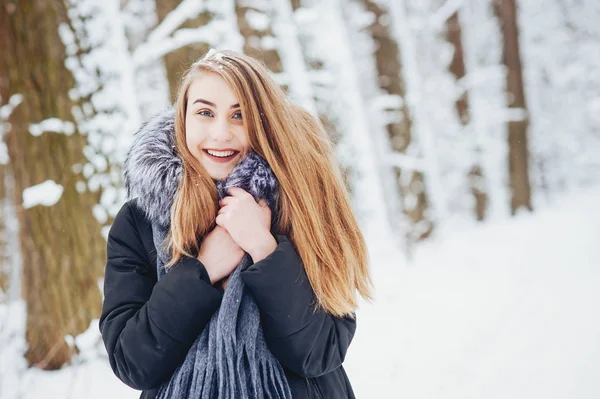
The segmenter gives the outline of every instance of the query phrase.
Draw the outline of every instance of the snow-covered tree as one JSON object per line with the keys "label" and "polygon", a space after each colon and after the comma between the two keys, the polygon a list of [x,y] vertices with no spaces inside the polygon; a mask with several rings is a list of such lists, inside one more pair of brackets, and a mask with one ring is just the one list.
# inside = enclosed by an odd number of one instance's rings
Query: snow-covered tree
{"label": "snow-covered tree", "polygon": [[520,207],[532,211],[531,198],[531,191],[529,177],[528,127],[529,123],[522,69],[521,54],[518,21],[518,13],[516,0],[494,0],[494,10],[500,22],[503,40],[503,62],[506,68],[507,78],[506,88],[507,92],[507,106],[512,110],[522,113],[521,117],[508,121],[509,165],[509,170],[511,194],[511,211],[513,215]]}
{"label": "snow-covered tree", "polygon": [[472,0],[465,0],[458,9],[458,21],[461,26],[461,37],[464,50],[465,75],[458,82],[458,92],[468,93],[469,99],[468,104],[469,120],[465,127],[465,135],[471,143],[471,159],[480,172],[480,177],[474,176],[473,187],[486,195],[487,202],[485,211],[487,220],[506,216],[509,212],[508,161],[508,148],[506,134],[506,123],[510,116],[506,109],[504,92],[505,88],[505,74],[501,56],[501,35],[498,22],[494,15],[491,3]]}
{"label": "snow-covered tree", "polygon": [[[459,18],[458,11],[452,10],[453,12],[446,22],[446,35],[448,42],[452,44],[453,48],[453,54],[449,69],[457,81],[461,80],[466,77],[465,57],[461,24]],[[486,214],[488,197],[485,188],[485,179],[481,165],[481,156],[476,155],[468,175],[469,184],[475,201],[474,206],[474,210],[477,220],[484,220]],[[468,91],[462,90],[457,94],[456,107],[456,111],[462,126],[465,130],[468,128],[470,120],[469,109],[469,100]],[[477,148],[476,151],[481,153],[481,148]]]}
{"label": "snow-covered tree", "polygon": [[8,117],[9,126],[3,137],[8,149],[8,163],[14,183],[13,202],[17,208],[20,245],[12,250],[20,251],[22,261],[22,294],[27,306],[27,321],[26,334],[28,346],[25,356],[29,363],[45,369],[58,369],[71,358],[72,350],[63,338],[68,334],[75,335],[88,328],[90,320],[99,316],[100,293],[96,285],[104,266],[105,244],[101,238],[101,226],[95,219],[92,211],[99,198],[99,193],[89,191],[79,192],[76,185],[85,177],[73,166],[85,164],[84,146],[86,141],[71,111],[75,103],[70,91],[73,87],[74,78],[65,65],[65,50],[58,32],[60,24],[68,19],[66,6],[59,2],[42,2],[34,4],[20,4],[11,9],[0,7],[0,34],[2,41],[11,45],[2,47],[4,56],[0,62],[0,76],[5,83],[0,86],[0,97],[10,99],[20,95],[21,100]]}
{"label": "snow-covered tree", "polygon": [[[97,2],[81,0],[45,3],[32,7],[2,7],[2,44],[12,44],[0,64],[0,77],[9,76],[8,85],[2,84],[1,98],[10,99],[19,94],[23,100],[11,113],[2,129],[8,148],[9,165],[15,184],[15,202],[18,206],[23,276],[23,295],[27,301],[27,337],[30,345],[26,355],[30,363],[42,368],[57,368],[67,362],[75,349],[63,339],[67,335],[75,336],[88,327],[91,319],[97,317],[100,309],[100,292],[97,287],[104,267],[105,247],[100,228],[105,225],[104,234],[124,199],[120,168],[133,133],[150,114],[168,105],[168,89],[162,59],[165,54],[198,41],[231,48],[233,33],[238,32],[231,2],[211,2],[209,10],[217,15],[210,24],[197,29],[179,28],[183,22],[198,15],[206,7],[195,1],[184,1],[158,25],[153,1],[143,0]],[[31,47],[36,42],[49,42],[52,46]]]}
{"label": "snow-covered tree", "polygon": [[[367,41],[362,47],[355,50],[355,57],[364,61],[366,67],[372,62],[376,68],[376,76],[370,75],[372,80],[363,80],[365,90],[371,97],[372,111],[376,116],[370,120],[374,121],[373,132],[379,132],[381,144],[380,153],[387,159],[394,175],[384,178],[388,182],[383,186],[388,189],[386,198],[395,200],[396,204],[390,203],[390,215],[397,230],[406,237],[406,250],[409,251],[412,244],[428,236],[434,226],[427,216],[428,201],[424,187],[424,176],[418,162],[408,157],[407,152],[410,148],[412,137],[412,124],[411,117],[406,101],[406,84],[403,78],[400,48],[392,35],[389,10],[377,1],[363,0],[364,10],[357,10],[358,13],[367,13],[361,20],[372,41],[372,45]],[[363,53],[372,54],[372,57],[363,57]],[[357,22],[360,30],[360,17]],[[395,192],[400,189],[400,196]]]}
{"label": "snow-covered tree", "polygon": [[593,1],[563,0],[544,1],[532,0],[519,3],[519,24],[522,47],[524,78],[530,115],[530,160],[532,187],[534,203],[542,203],[562,195],[566,192],[599,183],[600,172],[600,68],[600,26],[597,22],[600,17],[600,3]]}
{"label": "snow-covered tree", "polygon": [[[383,186],[384,182],[385,168],[390,169],[378,152],[378,137],[371,134],[370,108],[361,83],[362,71],[353,51],[353,44],[349,35],[349,26],[344,13],[346,3],[338,1],[316,2],[302,2],[303,7],[296,11],[296,17],[303,29],[302,34],[303,45],[307,52],[308,59],[319,65],[319,69],[311,72],[311,76],[316,85],[314,94],[318,97],[317,104],[321,106],[320,112],[327,114],[337,133],[337,151],[341,164],[350,171],[350,182],[352,190],[354,208],[363,227],[368,240],[375,240],[377,236],[391,237],[390,215],[388,207],[383,205],[388,203]],[[381,135],[384,126],[379,126]]]}
{"label": "snow-covered tree", "polygon": [[[446,107],[436,107],[447,90],[440,90],[433,93],[434,86],[431,82],[437,82],[436,74],[439,75],[439,67],[434,63],[429,62],[428,55],[422,51],[434,51],[434,36],[417,32],[413,27],[420,17],[417,13],[408,14],[411,9],[405,0],[386,2],[390,15],[390,22],[393,34],[400,48],[403,78],[406,83],[406,100],[413,120],[411,145],[413,149],[413,154],[419,158],[424,176],[424,187],[434,222],[441,225],[446,221],[448,209],[446,190],[442,181],[442,172],[440,162],[440,144],[434,120],[446,120],[445,116],[439,112],[448,113]],[[427,75],[432,68],[438,68],[436,72],[432,71]],[[419,2],[420,7],[426,6]],[[425,40],[424,46],[421,41]]]}

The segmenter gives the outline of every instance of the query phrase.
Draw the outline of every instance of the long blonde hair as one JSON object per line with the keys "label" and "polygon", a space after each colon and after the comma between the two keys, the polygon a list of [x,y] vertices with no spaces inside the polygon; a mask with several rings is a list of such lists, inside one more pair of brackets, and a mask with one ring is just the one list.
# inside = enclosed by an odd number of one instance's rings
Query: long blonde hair
{"label": "long blonde hair", "polygon": [[201,73],[215,73],[222,77],[232,88],[239,102],[251,148],[267,161],[279,181],[281,191],[275,228],[277,233],[287,235],[298,251],[317,299],[317,305],[335,316],[351,315],[357,306],[357,293],[370,300],[372,286],[368,265],[368,250],[350,204],[349,197],[334,157],[333,147],[322,124],[306,110],[291,103],[264,65],[249,56],[231,51],[210,52],[193,64],[183,77],[176,100],[175,123],[176,148],[183,162],[184,172],[171,212],[171,230],[167,242],[173,256],[169,266],[173,265],[184,255],[191,256],[198,251],[202,238],[214,228],[218,205],[216,188],[213,180],[187,148],[185,136],[185,120],[189,87]]}

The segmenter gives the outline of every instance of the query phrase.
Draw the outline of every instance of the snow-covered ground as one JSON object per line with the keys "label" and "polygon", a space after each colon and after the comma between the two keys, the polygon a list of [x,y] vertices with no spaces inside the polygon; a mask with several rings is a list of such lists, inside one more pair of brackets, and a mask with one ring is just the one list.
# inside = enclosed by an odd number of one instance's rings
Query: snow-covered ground
{"label": "snow-covered ground", "polygon": [[345,363],[358,398],[408,398],[412,399],[469,398],[578,398],[600,398],[600,211],[600,189],[562,199],[561,203],[512,220],[464,229],[443,240],[420,246],[414,263],[404,267],[393,253],[376,255],[374,274],[378,297],[374,305],[364,305],[358,315],[359,328]]}
{"label": "snow-covered ground", "polygon": [[[372,256],[377,299],[374,303],[363,305],[358,314],[359,327],[345,364],[358,398],[407,398],[411,399],[470,398],[572,398],[583,399],[600,397],[600,211],[600,189],[565,198],[559,203],[515,219],[459,229],[449,237],[419,246],[413,262],[407,265],[393,249],[375,250]],[[83,349],[76,365],[53,372],[23,369],[24,363],[18,354],[23,352],[24,340],[18,334],[24,322],[22,305],[14,304],[10,307],[0,305],[0,399],[65,398],[137,398],[139,394],[120,383],[110,370],[94,322],[87,335],[75,338]]]}

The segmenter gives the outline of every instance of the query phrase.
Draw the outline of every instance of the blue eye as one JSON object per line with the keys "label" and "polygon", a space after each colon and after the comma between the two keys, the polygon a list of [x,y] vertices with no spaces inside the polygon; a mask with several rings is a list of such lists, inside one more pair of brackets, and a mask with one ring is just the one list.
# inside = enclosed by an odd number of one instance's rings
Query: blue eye
{"label": "blue eye", "polygon": [[242,114],[241,112],[237,112],[234,114],[234,118],[239,119],[241,120],[242,118]]}
{"label": "blue eye", "polygon": [[211,112],[208,110],[202,110],[197,113],[199,115],[205,116],[209,116],[209,117],[213,116]]}

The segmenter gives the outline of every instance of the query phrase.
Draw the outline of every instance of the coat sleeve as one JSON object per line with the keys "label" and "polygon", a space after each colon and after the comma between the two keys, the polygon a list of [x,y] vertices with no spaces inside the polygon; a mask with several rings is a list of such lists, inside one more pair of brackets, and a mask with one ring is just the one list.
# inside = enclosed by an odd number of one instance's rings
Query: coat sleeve
{"label": "coat sleeve", "polygon": [[286,236],[277,235],[278,246],[275,251],[267,257],[251,266],[242,273],[242,278],[253,294],[261,313],[263,330],[267,344],[272,352],[284,367],[303,377],[317,377],[338,368],[343,362],[356,328],[356,320],[352,317],[335,317],[321,309],[315,310],[316,297],[309,282],[300,257],[292,244]]}
{"label": "coat sleeve", "polygon": [[146,390],[154,388],[170,377],[174,371],[183,361],[189,349],[220,304],[222,295],[211,283],[204,266],[195,258],[184,258],[163,278],[158,283],[152,270],[155,266],[150,260],[143,243],[130,201],[124,205],[116,217],[108,235],[107,256],[104,285],[104,300],[100,323],[100,329],[108,354],[110,364],[117,377],[134,389]]}

